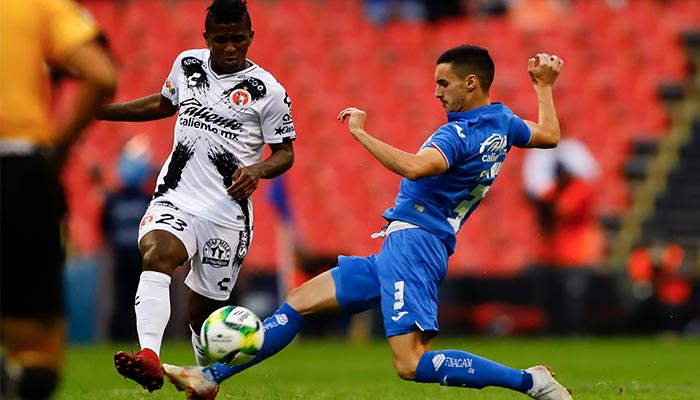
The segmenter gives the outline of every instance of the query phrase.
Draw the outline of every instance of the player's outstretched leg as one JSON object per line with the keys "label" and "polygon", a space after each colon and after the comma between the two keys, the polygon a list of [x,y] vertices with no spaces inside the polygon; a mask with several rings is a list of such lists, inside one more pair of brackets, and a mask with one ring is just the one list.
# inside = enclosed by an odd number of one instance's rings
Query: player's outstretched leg
{"label": "player's outstretched leg", "polygon": [[194,400],[214,400],[219,390],[219,385],[204,375],[203,368],[198,366],[188,367],[181,367],[167,364],[163,364],[162,367],[163,372],[170,382],[174,384],[179,391],[183,391],[187,393],[187,399]]}
{"label": "player's outstretched leg", "polygon": [[496,386],[506,388],[527,394],[533,398],[540,400],[572,400],[570,393],[552,377],[550,370],[543,366],[537,366],[524,370],[514,369],[482,357],[460,350],[439,350],[424,353],[420,359],[415,372],[415,381],[423,383],[438,383],[445,386],[464,387],[480,389],[489,386]]}
{"label": "player's outstretched leg", "polygon": [[122,376],[133,380],[150,392],[160,389],[163,385],[163,373],[162,373],[159,359],[155,352],[149,349],[144,349],[135,354],[129,354],[122,351],[115,354],[114,359],[115,366],[117,370]]}
{"label": "player's outstretched leg", "polygon": [[571,400],[573,399],[568,389],[567,389],[554,379],[553,375],[554,375],[549,367],[538,365],[525,370],[532,376],[533,382],[533,387],[526,393],[532,397],[532,398],[540,400]]}
{"label": "player's outstretched leg", "polygon": [[162,369],[165,375],[179,390],[186,391],[190,399],[215,399],[211,395],[214,386],[218,392],[218,384],[230,377],[272,356],[287,346],[294,338],[301,328],[303,316],[286,303],[283,303],[275,313],[263,321],[263,326],[265,330],[265,339],[262,347],[253,360],[239,366],[233,366],[216,363],[206,367],[193,366],[189,367],[180,367],[164,364]]}

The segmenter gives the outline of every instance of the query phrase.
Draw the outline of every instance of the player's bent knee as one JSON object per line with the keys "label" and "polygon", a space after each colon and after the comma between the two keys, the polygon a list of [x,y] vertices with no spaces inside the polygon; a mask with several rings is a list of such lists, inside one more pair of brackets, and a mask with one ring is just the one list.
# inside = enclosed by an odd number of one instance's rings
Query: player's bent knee
{"label": "player's bent knee", "polygon": [[310,290],[307,290],[303,287],[292,289],[288,295],[286,301],[288,305],[302,315],[306,316],[329,310],[329,308],[327,303],[323,301],[323,297],[319,296],[315,296],[316,293]]}
{"label": "player's bent knee", "polygon": [[394,364],[396,372],[399,378],[406,380],[413,381],[415,378],[416,366],[410,363],[404,363],[396,361],[395,360]]}
{"label": "player's bent knee", "polygon": [[30,400],[44,400],[50,398],[58,386],[59,377],[56,370],[46,367],[25,367],[22,372],[17,385],[17,393],[21,399]]}
{"label": "player's bent knee", "polygon": [[287,297],[286,302],[299,313],[305,316],[325,312],[336,312],[341,311],[336,296],[336,289],[331,273],[327,271],[306,282],[297,288],[291,290]]}
{"label": "player's bent knee", "polygon": [[170,275],[172,275],[176,267],[182,263],[175,254],[153,247],[145,251],[142,256],[142,267],[144,271],[155,271],[164,273]]}

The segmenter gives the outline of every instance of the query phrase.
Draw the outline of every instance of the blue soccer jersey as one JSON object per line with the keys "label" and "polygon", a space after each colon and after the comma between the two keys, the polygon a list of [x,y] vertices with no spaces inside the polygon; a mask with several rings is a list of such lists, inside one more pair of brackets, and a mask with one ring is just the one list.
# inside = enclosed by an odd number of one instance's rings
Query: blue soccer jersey
{"label": "blue soccer jersey", "polygon": [[442,153],[448,165],[448,169],[442,174],[417,180],[402,179],[394,207],[390,208],[384,212],[383,216],[390,221],[398,220],[408,222],[423,228],[438,236],[446,245],[450,254],[454,253],[456,234],[469,216],[474,211],[493,183],[505,160],[506,155],[513,145],[523,147],[527,145],[532,135],[530,128],[506,106],[500,103],[492,103],[466,112],[448,113],[448,123],[442,126],[427,139],[421,148],[434,147]]}

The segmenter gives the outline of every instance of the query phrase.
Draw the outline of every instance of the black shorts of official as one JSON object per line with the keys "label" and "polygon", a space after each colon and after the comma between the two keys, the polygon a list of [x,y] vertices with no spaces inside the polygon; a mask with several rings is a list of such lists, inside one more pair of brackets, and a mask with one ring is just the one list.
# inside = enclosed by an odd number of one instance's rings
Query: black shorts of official
{"label": "black shorts of official", "polygon": [[65,313],[63,280],[64,254],[61,237],[61,224],[66,208],[65,198],[58,176],[48,159],[40,153],[25,155],[0,156],[0,311],[3,317],[60,317]]}

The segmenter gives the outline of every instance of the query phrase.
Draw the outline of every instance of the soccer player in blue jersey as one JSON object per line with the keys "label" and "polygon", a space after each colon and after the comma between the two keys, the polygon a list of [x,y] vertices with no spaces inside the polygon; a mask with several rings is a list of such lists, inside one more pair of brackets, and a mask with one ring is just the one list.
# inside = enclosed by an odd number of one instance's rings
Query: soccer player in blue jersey
{"label": "soccer player in blue jersey", "polygon": [[528,62],[528,71],[536,93],[539,109],[538,122],[522,120],[503,104],[491,102],[488,92],[494,77],[494,64],[487,50],[473,45],[462,45],[446,51],[437,59],[435,96],[441,101],[447,113],[447,122],[427,139],[416,154],[405,152],[375,138],[364,130],[365,112],[352,107],[341,111],[338,118],[342,123],[347,121],[350,133],[385,167],[403,177],[395,205],[383,213],[389,224],[378,236],[385,238],[380,253],[364,257],[339,256],[337,266],[293,290],[277,311],[264,321],[265,341],[261,351],[252,361],[241,366],[231,366],[215,363],[206,367],[181,367],[163,364],[164,373],[179,389],[187,392],[190,399],[214,399],[220,383],[229,377],[275,354],[289,344],[299,331],[305,316],[328,311],[354,313],[381,306],[386,336],[392,351],[394,366],[400,378],[417,382],[474,388],[497,386],[525,393],[536,399],[549,400],[573,399],[568,391],[553,378],[549,368],[538,365],[524,370],[514,369],[461,350],[430,350],[430,341],[437,333],[438,289],[447,272],[448,258],[454,251],[457,232],[487,193],[512,146],[548,148],[557,146],[561,134],[553,101],[552,87],[563,66],[563,61],[555,55],[538,54]]}

